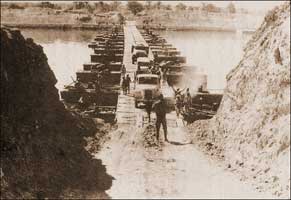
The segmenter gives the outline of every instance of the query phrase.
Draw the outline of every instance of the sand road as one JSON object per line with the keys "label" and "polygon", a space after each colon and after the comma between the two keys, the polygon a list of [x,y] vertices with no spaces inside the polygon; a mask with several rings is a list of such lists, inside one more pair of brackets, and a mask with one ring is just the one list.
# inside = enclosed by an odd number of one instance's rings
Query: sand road
{"label": "sand road", "polygon": [[[171,143],[164,143],[162,135],[160,138],[160,147],[145,147],[143,134],[141,120],[137,120],[136,126],[130,126],[122,125],[115,131],[109,134],[111,139],[107,141],[96,157],[101,159],[107,168],[107,172],[114,177],[112,188],[107,192],[111,198],[210,198],[272,198],[272,196],[255,191],[250,184],[240,181],[238,176],[220,167],[217,162],[211,160],[201,152],[197,150],[193,144],[190,144],[187,131],[179,121],[175,121],[176,115],[173,113],[167,116],[169,123],[169,132],[168,137]],[[141,119],[145,113],[136,109],[137,119]]]}

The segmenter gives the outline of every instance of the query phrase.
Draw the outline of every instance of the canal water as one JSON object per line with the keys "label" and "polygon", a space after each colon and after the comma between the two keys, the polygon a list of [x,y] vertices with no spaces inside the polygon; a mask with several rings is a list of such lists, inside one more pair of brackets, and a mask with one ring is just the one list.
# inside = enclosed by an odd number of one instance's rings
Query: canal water
{"label": "canal water", "polygon": [[28,37],[33,38],[34,41],[42,46],[45,54],[47,54],[48,62],[54,73],[58,81],[56,85],[57,89],[61,90],[65,84],[69,84],[73,82],[72,77],[75,81],[76,77],[75,71],[82,69],[83,63],[90,61],[90,55],[93,49],[89,49],[87,45],[92,39],[96,33],[96,31],[87,31],[71,30],[67,31],[57,30],[31,29],[23,29],[21,31],[24,37]]}
{"label": "canal water", "polygon": [[[225,86],[226,83],[225,78],[228,72],[237,65],[242,57],[243,47],[247,41],[251,36],[251,34],[246,34],[231,32],[201,31],[163,31],[159,33],[164,37],[179,50],[180,50],[182,55],[186,57],[188,64],[196,66],[203,70],[208,76],[208,89],[213,90],[222,90]],[[64,85],[72,83],[72,79],[76,78],[75,72],[82,69],[83,63],[90,61],[90,55],[93,49],[89,49],[87,45],[93,39],[97,32],[95,31],[88,31],[70,30],[66,31],[58,30],[28,29],[24,29],[22,32],[24,36],[32,38],[43,47],[44,51],[48,58],[48,62],[55,74],[58,81],[56,86],[59,90],[63,88]]]}

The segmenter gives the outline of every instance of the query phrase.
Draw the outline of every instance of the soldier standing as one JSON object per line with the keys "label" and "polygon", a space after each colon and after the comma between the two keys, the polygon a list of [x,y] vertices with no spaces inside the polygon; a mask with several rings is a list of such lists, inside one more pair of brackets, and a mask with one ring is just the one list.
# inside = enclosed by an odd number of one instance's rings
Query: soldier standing
{"label": "soldier standing", "polygon": [[188,87],[186,91],[185,104],[184,102],[185,106],[185,111],[188,112],[189,112],[192,104],[192,98]]}
{"label": "soldier standing", "polygon": [[127,74],[126,79],[126,88],[128,95],[130,92],[130,84],[131,80],[129,76],[129,74]]}
{"label": "soldier standing", "polygon": [[156,136],[158,142],[159,140],[159,133],[161,124],[162,124],[164,132],[164,137],[166,142],[169,142],[167,138],[167,131],[166,114],[166,104],[165,102],[162,94],[160,94],[159,99],[159,100],[154,103],[153,106],[153,110],[155,111],[156,115],[156,131],[157,135]]}
{"label": "soldier standing", "polygon": [[121,76],[124,77],[125,77],[126,71],[125,65],[123,64],[122,63],[121,72]]}
{"label": "soldier standing", "polygon": [[179,116],[181,112],[182,107],[183,109],[183,100],[181,95],[179,93],[176,97],[176,100],[175,105],[177,117],[179,117]]}
{"label": "soldier standing", "polygon": [[126,80],[125,75],[123,78],[122,76],[121,88],[122,86],[123,94],[126,95],[127,89]]}

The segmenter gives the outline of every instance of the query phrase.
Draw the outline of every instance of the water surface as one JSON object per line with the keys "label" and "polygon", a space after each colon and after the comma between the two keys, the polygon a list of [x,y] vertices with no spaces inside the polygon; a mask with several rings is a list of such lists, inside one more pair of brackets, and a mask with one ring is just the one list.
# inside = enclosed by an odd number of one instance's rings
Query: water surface
{"label": "water surface", "polygon": [[[177,49],[181,51],[181,54],[187,58],[187,63],[198,67],[204,70],[208,75],[208,89],[223,89],[226,83],[225,78],[228,72],[237,65],[242,57],[242,52],[243,46],[250,37],[250,34],[238,34],[234,32],[199,31],[161,31],[161,35],[166,38],[168,42],[174,45]],[[25,37],[30,37],[34,39],[34,41],[42,45],[48,58],[48,62],[54,72],[58,82],[56,86],[58,89],[62,89],[65,84],[70,84],[75,77],[75,71],[82,69],[83,63],[90,61],[90,55],[93,50],[88,48],[88,42],[92,41],[97,32],[96,31],[66,30],[68,31],[56,30],[25,29],[21,31]]]}
{"label": "water surface", "polygon": [[223,89],[227,83],[225,78],[228,72],[237,65],[242,57],[243,53],[243,47],[248,39],[250,38],[251,34],[240,34],[233,32],[202,31],[166,31],[160,33],[167,41],[175,46],[179,51],[180,49],[182,55],[186,57],[188,64],[196,66],[202,69],[208,76],[208,89]]}
{"label": "water surface", "polygon": [[64,85],[72,83],[76,78],[76,71],[81,70],[84,63],[90,61],[90,55],[93,50],[88,48],[88,44],[94,37],[97,31],[87,31],[71,30],[67,31],[57,30],[30,29],[25,29],[21,31],[25,37],[29,37],[33,38],[36,43],[40,44],[43,48],[44,52],[47,56],[48,62],[54,73],[58,81],[56,86],[59,90],[63,89]]}

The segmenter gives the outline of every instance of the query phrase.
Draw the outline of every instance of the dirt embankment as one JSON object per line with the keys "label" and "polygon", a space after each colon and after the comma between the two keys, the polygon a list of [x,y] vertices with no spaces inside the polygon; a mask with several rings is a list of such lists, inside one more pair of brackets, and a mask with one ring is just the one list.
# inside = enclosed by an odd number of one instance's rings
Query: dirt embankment
{"label": "dirt embankment", "polygon": [[44,197],[57,198],[61,196],[66,197],[65,191],[80,191],[73,196],[82,198],[82,190],[84,195],[90,191],[99,192],[100,197],[107,197],[104,191],[110,188],[112,181],[112,177],[106,174],[106,170],[100,160],[92,159],[91,155],[84,149],[86,142],[83,137],[96,135],[96,127],[92,120],[82,118],[78,114],[67,112],[63,105],[59,100],[58,92],[55,86],[57,81],[47,62],[47,58],[41,46],[34,43],[32,39],[25,39],[18,30],[12,30],[1,27],[1,171],[1,198],[40,198]]}
{"label": "dirt embankment", "polygon": [[247,178],[252,181],[257,189],[261,191],[269,191],[278,196],[285,198],[290,197],[290,81],[290,6],[288,2],[274,9],[268,13],[260,27],[246,46],[243,58],[239,64],[228,74],[227,79],[228,80],[222,102],[216,117],[210,120],[200,121],[192,125],[191,129],[193,133],[193,142],[199,144],[205,151],[214,156],[225,161],[226,166],[231,170],[239,172],[243,179]]}

